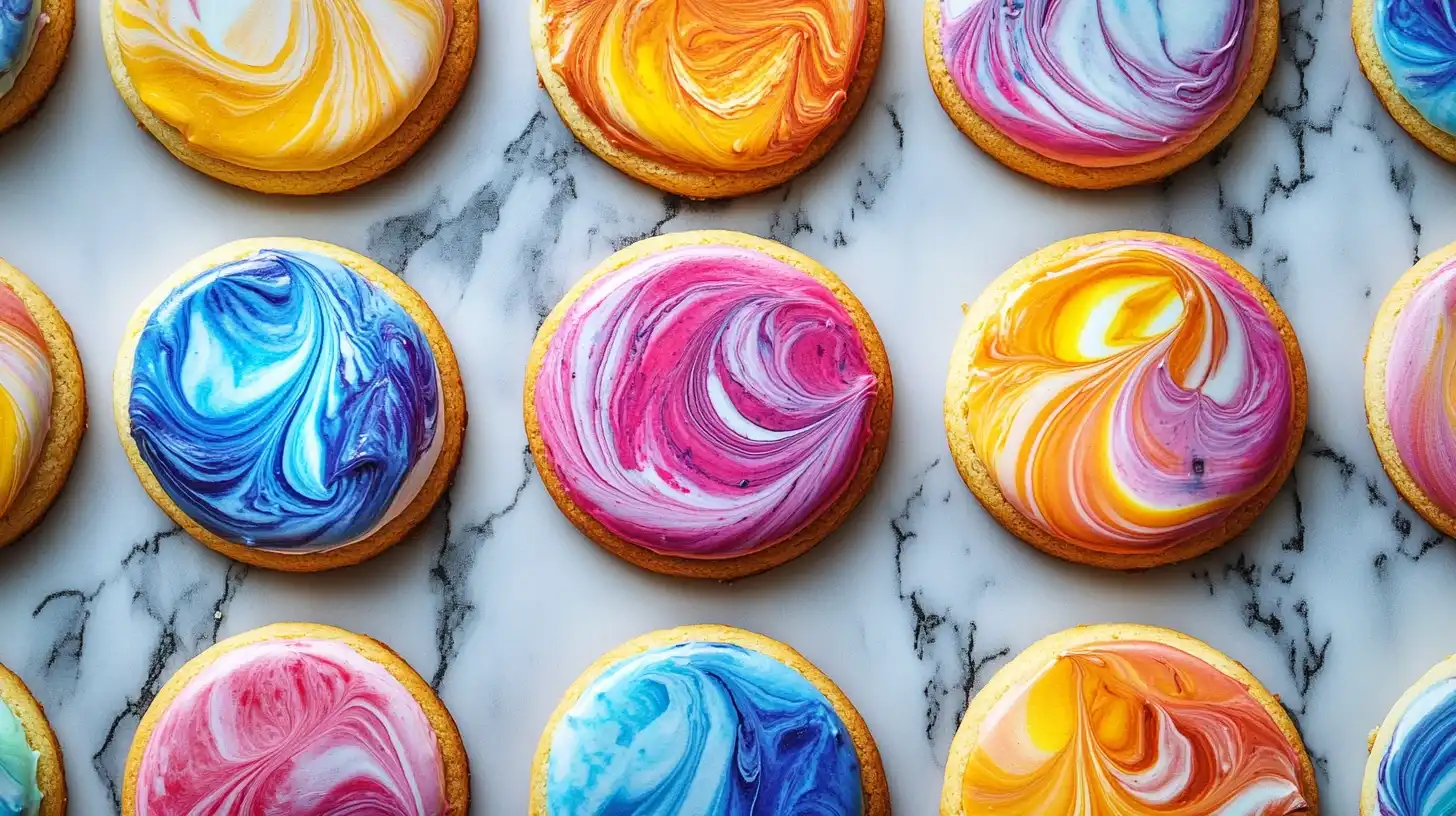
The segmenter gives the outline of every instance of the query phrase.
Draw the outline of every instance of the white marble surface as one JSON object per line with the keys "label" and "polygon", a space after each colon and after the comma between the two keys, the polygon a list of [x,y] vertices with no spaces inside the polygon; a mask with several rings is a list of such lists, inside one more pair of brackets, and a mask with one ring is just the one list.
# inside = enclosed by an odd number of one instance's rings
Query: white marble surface
{"label": "white marble surface", "polygon": [[[1006,172],[965,141],[940,111],[924,75],[917,0],[892,0],[885,63],[861,120],[823,165],[786,188],[725,205],[671,200],[619,176],[572,141],[533,79],[523,0],[484,2],[480,60],[467,96],[441,134],[404,170],[353,195],[281,201],[226,188],[179,165],[136,126],[108,82],[93,14],[82,14],[69,66],[38,117],[0,139],[0,253],[45,286],[76,328],[90,383],[91,427],[70,485],[36,535],[0,553],[0,660],[23,674],[45,704],[64,744],[75,814],[115,813],[120,773],[134,727],[155,691],[183,662],[218,638],[281,619],[316,620],[365,631],[393,645],[439,687],[463,728],[473,763],[476,813],[522,813],[537,734],[561,691],[601,651],[649,629],[706,620],[747,626],[794,644],[840,683],[866,717],[882,748],[899,813],[933,813],[948,744],[967,696],[1013,653],[1048,632],[1082,622],[1128,620],[1173,626],[1204,638],[1247,664],[1296,711],[1319,763],[1327,813],[1354,814],[1366,735],[1410,681],[1456,646],[1456,551],[1397,500],[1364,429],[1360,356],[1380,297],[1417,255],[1456,239],[1456,171],[1418,148],[1381,110],[1357,69],[1347,30],[1350,0],[1285,0],[1283,45],[1272,86],[1245,126],[1216,154],[1162,186],[1105,194],[1062,193]],[[518,403],[524,363],[537,323],[568,284],[615,248],[647,233],[707,226],[738,228],[783,240],[834,267],[868,305],[891,351],[899,399],[890,452],[876,487],[849,524],[816,552],[766,576],[726,586],[659,579],[612,559],[577,535],[549,501],[526,456]],[[939,417],[945,369],[963,302],[1024,253],[1071,234],[1120,227],[1164,228],[1210,242],[1262,275],[1291,317],[1303,342],[1311,379],[1310,433],[1293,479],[1262,522],[1240,540],[1194,563],[1138,575],[1111,575],[1059,564],[1013,541],[980,510],[950,464]],[[323,576],[282,576],[232,565],[183,537],[146,498],[120,452],[110,411],[112,359],[131,309],[168,272],[216,243],[259,234],[299,234],[363,249],[403,274],[430,299],[451,333],[464,369],[472,417],[464,462],[449,500],[415,538],[366,566]]]}

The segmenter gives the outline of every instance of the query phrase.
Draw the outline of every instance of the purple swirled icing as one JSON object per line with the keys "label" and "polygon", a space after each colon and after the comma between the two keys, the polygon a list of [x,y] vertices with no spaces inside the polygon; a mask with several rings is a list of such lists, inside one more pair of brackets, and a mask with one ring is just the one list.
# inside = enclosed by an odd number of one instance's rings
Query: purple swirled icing
{"label": "purple swirled icing", "polygon": [[1456,514],[1456,435],[1456,408],[1449,399],[1456,384],[1456,260],[1446,262],[1422,281],[1397,316],[1385,372],[1385,399],[1389,423],[1397,451],[1419,489],[1445,513]]}
{"label": "purple swirled icing", "polygon": [[878,386],[861,335],[846,309],[823,284],[786,262],[759,251],[726,245],[694,245],[667,250],[636,260],[597,279],[567,309],[546,350],[536,383],[534,407],[549,462],[574,503],[620,538],[661,554],[700,559],[730,558],[760,551],[795,534],[842,495],[858,468],[868,437]]}

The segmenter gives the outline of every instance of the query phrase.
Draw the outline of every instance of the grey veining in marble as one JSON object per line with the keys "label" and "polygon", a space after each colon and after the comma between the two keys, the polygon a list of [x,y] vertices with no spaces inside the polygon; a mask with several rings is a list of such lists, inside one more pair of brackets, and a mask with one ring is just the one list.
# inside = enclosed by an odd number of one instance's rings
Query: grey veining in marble
{"label": "grey veining in marble", "polygon": [[[115,813],[125,753],[140,715],[169,674],[216,639],[276,620],[317,620],[367,632],[396,647],[440,690],[462,726],[473,761],[476,813],[522,813],[537,735],[562,690],[602,651],[649,629],[707,620],[749,627],[794,644],[846,689],[878,737],[900,813],[933,813],[949,743],[967,700],[1009,656],[1050,631],[1084,622],[1128,620],[1172,626],[1207,640],[1254,669],[1296,715],[1318,760],[1327,813],[1354,814],[1367,734],[1408,684],[1456,646],[1456,550],[1397,499],[1364,429],[1361,353],[1380,298],[1415,257],[1456,239],[1456,171],[1419,148],[1382,110],[1358,71],[1348,33],[1349,0],[1284,0],[1282,44],[1275,79],[1246,124],[1207,159],[1162,185],[1101,194],[1061,192],[1011,174],[978,152],[942,114],[924,75],[918,1],[893,0],[882,72],[860,120],[826,162],[786,187],[730,203],[697,203],[664,196],[621,177],[574,142],[534,82],[523,2],[483,2],[480,62],[466,97],[441,134],[401,172],[347,196],[281,201],[233,190],[183,168],[138,129],[108,82],[95,22],[82,14],[71,59],[52,97],[34,120],[0,139],[0,253],[45,286],[76,328],[88,376],[92,423],[70,486],[36,535],[0,553],[0,661],[22,673],[46,705],[64,744],[75,814]],[[835,537],[801,560],[765,576],[728,585],[683,583],[639,572],[586,543],[554,509],[526,452],[519,405],[524,362],[537,325],[568,284],[616,248],[663,231],[712,226],[761,233],[812,254],[842,275],[875,316],[895,365],[898,415],[885,468],[863,507]],[[1016,259],[1061,237],[1119,227],[1166,229],[1201,239],[1233,255],[1266,281],[1297,327],[1311,373],[1310,432],[1293,478],[1264,518],[1242,539],[1193,563],[1137,575],[1107,574],[1057,563],[1016,542],[979,509],[951,464],[939,418],[945,372],[962,304]],[[234,565],[189,541],[146,498],[119,449],[110,412],[112,359],[134,304],[188,258],[229,239],[292,233],[363,249],[405,277],[431,301],[452,336],[464,370],[472,419],[458,482],[427,525],[409,541],[363,567],[321,576],[284,576]]]}

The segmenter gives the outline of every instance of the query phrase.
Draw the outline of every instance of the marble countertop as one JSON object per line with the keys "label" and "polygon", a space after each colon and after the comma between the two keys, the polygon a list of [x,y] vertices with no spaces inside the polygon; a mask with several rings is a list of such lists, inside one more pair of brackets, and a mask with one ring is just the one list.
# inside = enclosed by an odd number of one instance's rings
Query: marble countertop
{"label": "marble countertop", "polygon": [[[1319,767],[1326,813],[1354,814],[1367,734],[1413,679],[1454,649],[1456,551],[1396,497],[1366,432],[1361,394],[1363,346],[1382,295],[1417,256],[1456,239],[1456,171],[1420,148],[1385,115],[1358,71],[1348,32],[1349,0],[1285,0],[1279,65],[1265,97],[1233,139],[1196,166],[1159,186],[1096,195],[1061,192],[1003,170],[962,137],[939,108],[924,73],[918,1],[895,0],[879,79],[857,125],[822,165],[784,188],[726,204],[700,204],[664,196],[621,177],[574,142],[534,80],[523,2],[483,2],[481,55],[468,93],[440,135],[406,168],[353,194],[307,200],[275,200],[221,186],[177,163],[136,125],[110,85],[93,16],[82,14],[68,67],[39,116],[0,139],[0,253],[44,286],[74,326],[87,370],[91,425],[70,485],[35,535],[0,553],[0,660],[24,676],[47,708],[64,745],[74,814],[115,813],[125,755],[138,719],[170,673],[218,638],[277,620],[317,620],[369,633],[392,645],[438,687],[461,725],[472,757],[476,812],[522,813],[533,748],[557,697],[600,652],[655,627],[716,621],[755,629],[794,645],[844,687],[880,743],[899,813],[933,813],[950,739],[970,694],[1013,654],[1048,632],[1083,622],[1133,621],[1177,627],[1247,663],[1297,714]],[[874,490],[844,529],[806,557],[764,576],[727,585],[672,581],[626,566],[581,538],[549,501],[526,450],[519,406],[524,364],[537,324],[572,281],[613,250],[650,233],[701,227],[734,228],[778,239],[820,259],[850,283],[877,321],[893,361],[899,400],[888,457]],[[1012,262],[1047,243],[1079,233],[1126,227],[1162,229],[1198,238],[1230,254],[1264,279],[1295,325],[1309,363],[1310,431],[1294,475],[1266,516],[1239,541],[1187,565],[1127,576],[1063,565],[1016,542],[980,509],[950,463],[940,417],[945,371],[963,303]],[[237,566],[186,539],[146,497],[120,451],[110,410],[112,362],[127,319],[145,293],[187,259],[229,239],[267,234],[298,234],[361,249],[402,274],[430,300],[451,334],[465,374],[472,419],[457,484],[426,526],[409,541],[363,567],[317,576],[286,576]]]}

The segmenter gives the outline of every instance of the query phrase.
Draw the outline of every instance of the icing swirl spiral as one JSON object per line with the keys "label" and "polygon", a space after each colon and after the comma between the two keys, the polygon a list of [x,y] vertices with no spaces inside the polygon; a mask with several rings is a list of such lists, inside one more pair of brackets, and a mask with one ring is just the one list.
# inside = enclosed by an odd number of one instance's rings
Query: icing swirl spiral
{"label": "icing swirl spiral", "polygon": [[4,702],[0,700],[0,816],[37,816],[44,793],[37,787],[39,753],[33,750],[28,742],[23,723]]}
{"label": "icing swirl spiral", "polygon": [[1445,0],[1376,0],[1374,32],[1382,59],[1391,73],[1398,91],[1432,125],[1450,134],[1456,134],[1456,8]]}
{"label": "icing swirl spiral", "polygon": [[28,61],[44,21],[41,0],[0,0],[0,97],[4,96],[14,85],[21,71]]}
{"label": "icing swirl spiral", "polygon": [[0,283],[0,515],[8,510],[20,493],[41,456],[50,425],[53,396],[53,375],[47,343],[26,306],[12,290]]}
{"label": "icing swirl spiral", "polygon": [[1012,507],[1055,538],[1099,553],[1136,554],[1170,548],[1216,526],[1277,476],[1292,438],[1293,365],[1281,334],[1260,302],[1216,262],[1177,245],[1149,239],[1114,239],[1073,248],[1036,268],[1019,286],[1003,291],[997,310],[988,316],[972,349],[965,417],[974,449]]}
{"label": "icing swirl spiral", "polygon": [[1175,152],[1197,139],[1231,103],[1251,66],[1256,0],[973,0],[942,0],[941,34],[944,59],[951,78],[971,108],[1014,142],[1047,158],[1085,167],[1117,167],[1148,162]]}
{"label": "icing swirl spiral", "polygon": [[105,0],[114,4],[115,29],[122,62],[140,98],[156,116],[179,131],[191,149],[240,166],[269,171],[318,171],[340,166],[368,152],[398,129],[432,89],[443,63],[453,18],[449,0]]}
{"label": "icing swirl spiral", "polygon": [[729,558],[760,551],[796,533],[842,494],[857,470],[870,432],[868,420],[879,391],[857,325],[831,291],[808,274],[763,252],[725,245],[697,245],[670,249],[636,260],[597,279],[566,311],[547,348],[537,377],[534,405],[547,455],[574,503],[621,538],[658,553],[691,558]]}
{"label": "icing swirl spiral", "polygon": [[275,814],[279,816],[341,816],[370,813],[398,816],[443,816],[446,812],[444,766],[436,733],[416,698],[384,668],[337,641],[322,639],[259,642],[227,652],[206,668],[172,700],[151,731],[137,769],[136,816],[202,816],[214,814]]}
{"label": "icing swirl spiral", "polygon": [[722,643],[692,642],[651,650],[618,663],[595,680],[560,721],[551,738],[546,791],[547,811],[554,816],[629,813],[639,816],[786,814],[856,815],[861,812],[862,796],[859,761],[852,739],[832,705],[818,689],[792,668],[757,651]]}
{"label": "icing swirl spiral", "polygon": [[227,541],[279,552],[321,552],[361,540],[402,511],[418,492],[438,456],[441,392],[432,348],[416,322],[389,294],[332,258],[309,252],[266,250],[207,271],[174,289],[146,320],[134,356],[129,410],[131,433],[142,458],[173,501],[192,519]]}
{"label": "icing swirl spiral", "polygon": [[616,146],[674,169],[707,172],[751,171],[771,167],[798,157],[840,113],[856,74],[868,21],[867,0],[542,0],[550,63],[583,113]]}
{"label": "icing swirl spiral", "polygon": [[1446,678],[1430,685],[1413,700],[1401,716],[1379,765],[1377,783],[1378,816],[1421,816],[1456,812],[1456,678]]}
{"label": "icing swirl spiral", "polygon": [[1386,410],[1396,448],[1402,462],[1421,491],[1444,512],[1456,514],[1456,487],[1450,475],[1456,472],[1456,408],[1449,396],[1456,391],[1456,292],[1456,260],[1450,260],[1422,281],[1397,317],[1385,371]]}
{"label": "icing swirl spiral", "polygon": [[1009,689],[982,721],[961,783],[962,803],[965,814],[1156,813],[1171,816],[1210,816],[1234,813],[1251,816],[1282,816],[1307,813],[1299,755],[1269,714],[1242,684],[1195,656],[1161,643],[1132,640],[1089,644],[1067,650],[1025,683]]}

